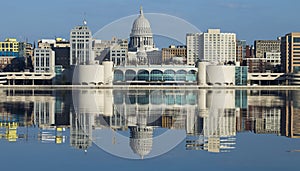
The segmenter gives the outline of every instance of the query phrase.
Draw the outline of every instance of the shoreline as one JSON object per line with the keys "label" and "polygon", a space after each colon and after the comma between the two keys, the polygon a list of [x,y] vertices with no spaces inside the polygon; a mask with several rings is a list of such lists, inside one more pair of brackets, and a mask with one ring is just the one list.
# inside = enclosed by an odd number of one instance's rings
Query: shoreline
{"label": "shoreline", "polygon": [[300,90],[300,86],[296,86],[292,85],[284,86],[280,85],[280,86],[231,86],[209,86],[187,85],[102,85],[98,86],[84,85],[0,85],[0,89],[19,89],[23,90],[30,89],[30,90],[34,89],[38,90],[39,89],[43,90],[48,89],[59,90],[63,90],[68,89],[66,90],[75,89],[114,89],[125,90],[129,89],[132,90],[136,89],[140,90],[147,89],[145,90],[152,89],[189,89],[193,90],[202,89],[223,89],[252,90]]}

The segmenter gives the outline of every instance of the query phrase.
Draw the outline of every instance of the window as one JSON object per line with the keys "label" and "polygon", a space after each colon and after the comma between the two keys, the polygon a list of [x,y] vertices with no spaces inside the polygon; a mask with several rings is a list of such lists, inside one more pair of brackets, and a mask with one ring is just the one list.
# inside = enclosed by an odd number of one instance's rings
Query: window
{"label": "window", "polygon": [[300,43],[300,38],[296,37],[292,40],[294,40],[294,43]]}
{"label": "window", "polygon": [[47,57],[46,60],[46,66],[49,67],[49,57]]}

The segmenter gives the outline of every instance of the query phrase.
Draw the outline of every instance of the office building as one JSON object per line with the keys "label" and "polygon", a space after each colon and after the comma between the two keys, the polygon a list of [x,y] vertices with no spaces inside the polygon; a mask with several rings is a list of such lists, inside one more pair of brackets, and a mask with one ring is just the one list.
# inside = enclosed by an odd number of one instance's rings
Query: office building
{"label": "office building", "polygon": [[70,54],[71,56],[70,65],[83,65],[94,64],[94,59],[92,55],[92,34],[90,30],[87,25],[87,22],[85,21],[84,20],[83,25],[77,26],[71,30],[70,35]]}
{"label": "office building", "polygon": [[291,73],[298,72],[300,67],[300,32],[291,32],[293,33],[289,33],[282,37],[281,38],[281,57],[282,71],[286,73]]}
{"label": "office building", "polygon": [[51,49],[36,48],[34,51],[34,72],[47,72],[52,73],[54,72],[55,62],[55,52]]}
{"label": "office building", "polygon": [[12,56],[19,57],[19,42],[14,38],[6,38],[4,42],[0,42],[0,56]]}
{"label": "office building", "polygon": [[255,57],[258,58],[263,58],[265,57],[265,53],[269,52],[280,53],[280,47],[281,43],[280,40],[255,40],[254,45],[255,53]]}
{"label": "office building", "polygon": [[186,36],[187,53],[187,65],[191,65],[194,66],[196,62],[197,61],[198,61],[200,53],[200,46],[199,41],[200,43],[200,37],[201,33],[188,33]]}
{"label": "office building", "polygon": [[42,39],[38,41],[38,48],[47,49],[52,49],[55,53],[55,65],[59,65],[63,67],[64,68],[69,68],[70,64],[70,43],[68,40],[61,38],[58,38],[54,39]]}
{"label": "office building", "polygon": [[265,52],[264,57],[266,59],[267,65],[272,65],[270,66],[275,67],[281,65],[281,53],[279,52]]}
{"label": "office building", "polygon": [[113,62],[115,66],[124,65],[127,63],[128,50],[126,49],[122,49],[119,47],[114,47],[110,49],[110,61],[112,61]]}
{"label": "office building", "polygon": [[176,46],[172,45],[168,47],[170,48],[162,48],[162,62],[165,64],[186,64],[187,51],[186,46]]}
{"label": "office building", "polygon": [[208,29],[207,33],[204,33],[200,35],[200,43],[199,41],[200,47],[200,52],[199,59],[201,60],[221,63],[236,62],[236,34],[234,33],[221,33],[220,29]]}
{"label": "office building", "polygon": [[93,51],[95,58],[96,61],[101,64],[102,62],[108,60],[113,62],[115,66],[121,65],[125,65],[127,61],[128,55],[128,40],[126,39],[119,39],[115,37],[113,37],[112,40],[93,40]]}

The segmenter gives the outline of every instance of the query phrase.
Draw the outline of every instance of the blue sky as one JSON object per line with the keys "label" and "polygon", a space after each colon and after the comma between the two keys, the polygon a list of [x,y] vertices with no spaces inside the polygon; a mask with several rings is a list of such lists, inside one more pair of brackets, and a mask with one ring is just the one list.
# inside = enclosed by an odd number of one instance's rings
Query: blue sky
{"label": "blue sky", "polygon": [[241,0],[52,0],[47,2],[38,0],[12,0],[1,2],[1,8],[0,12],[1,16],[0,39],[2,40],[7,37],[14,37],[20,40],[25,40],[26,37],[30,41],[34,41],[43,38],[48,38],[61,37],[68,38],[70,29],[81,23],[85,13],[91,30],[95,32],[111,22],[125,16],[137,14],[140,5],[143,5],[145,13],[163,13],[176,16],[186,20],[205,32],[208,28],[220,28],[225,32],[236,32],[239,39],[246,39],[249,44],[253,44],[253,40],[258,39],[276,39],[277,37],[293,31],[300,31],[300,24],[297,12],[300,6],[300,1],[292,0],[253,0],[249,1]]}

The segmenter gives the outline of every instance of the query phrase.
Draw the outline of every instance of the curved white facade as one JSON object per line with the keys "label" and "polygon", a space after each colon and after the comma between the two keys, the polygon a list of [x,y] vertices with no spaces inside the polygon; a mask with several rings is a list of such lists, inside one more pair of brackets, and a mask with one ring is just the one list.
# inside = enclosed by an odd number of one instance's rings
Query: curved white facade
{"label": "curved white facade", "polygon": [[108,85],[112,85],[113,83],[113,77],[114,73],[113,68],[113,62],[109,61],[104,61],[102,64],[104,68],[104,73],[103,71],[104,75],[103,76],[104,80],[104,84]]}
{"label": "curved white facade", "polygon": [[206,76],[207,84],[210,85],[235,85],[235,66],[214,65],[207,65],[206,68],[206,72],[207,72]]}
{"label": "curved white facade", "polygon": [[208,65],[208,63],[206,62],[199,62],[198,65],[198,85],[207,85],[206,78],[206,65]]}
{"label": "curved white facade", "polygon": [[73,81],[72,79],[73,85],[81,84],[79,85],[97,85],[104,84],[104,66],[98,65],[76,65],[74,68],[73,77]]}
{"label": "curved white facade", "polygon": [[99,85],[103,84],[108,85],[112,85],[113,75],[113,62],[107,61],[108,62],[103,62],[103,65],[78,65],[74,66],[73,73],[73,79],[72,81],[73,85]]}

